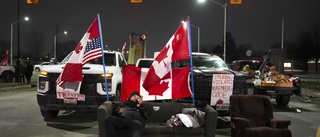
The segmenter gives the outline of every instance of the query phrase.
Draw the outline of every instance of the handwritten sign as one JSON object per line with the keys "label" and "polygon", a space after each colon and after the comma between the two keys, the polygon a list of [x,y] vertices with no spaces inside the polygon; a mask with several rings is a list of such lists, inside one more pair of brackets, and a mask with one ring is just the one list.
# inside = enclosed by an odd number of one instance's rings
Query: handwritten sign
{"label": "handwritten sign", "polygon": [[232,95],[233,89],[234,75],[230,74],[213,74],[212,83],[211,98],[210,105],[215,106],[217,110],[228,110],[229,106],[229,97]]}

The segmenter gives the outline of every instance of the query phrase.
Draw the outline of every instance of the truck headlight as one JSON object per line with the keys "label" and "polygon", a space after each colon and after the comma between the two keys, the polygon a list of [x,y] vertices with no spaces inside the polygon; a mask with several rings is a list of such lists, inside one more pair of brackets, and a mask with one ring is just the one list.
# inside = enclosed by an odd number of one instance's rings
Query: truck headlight
{"label": "truck headlight", "polygon": [[44,90],[45,89],[46,81],[41,80],[40,79],[38,85],[40,86],[38,87],[40,90]]}
{"label": "truck headlight", "polygon": [[[107,82],[108,86],[108,92],[111,92],[111,85],[112,85],[111,81],[109,81]],[[102,87],[103,90],[106,91],[106,88],[105,83],[101,83]]]}

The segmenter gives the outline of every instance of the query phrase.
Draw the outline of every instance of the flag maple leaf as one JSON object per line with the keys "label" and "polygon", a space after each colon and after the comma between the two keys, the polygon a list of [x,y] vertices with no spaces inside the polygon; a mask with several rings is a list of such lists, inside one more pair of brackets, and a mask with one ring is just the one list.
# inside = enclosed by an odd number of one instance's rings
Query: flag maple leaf
{"label": "flag maple leaf", "polygon": [[76,54],[79,54],[83,47],[80,42],[75,49]]}
{"label": "flag maple leaf", "polygon": [[161,82],[161,84],[159,83],[155,84],[148,92],[149,92],[149,95],[158,95],[163,96],[163,93],[169,88],[168,84],[170,83],[168,82]]}
{"label": "flag maple leaf", "polygon": [[162,51],[160,53],[155,59],[155,61],[158,61],[159,63],[163,60],[168,57],[167,54],[167,53],[169,49],[169,47],[164,47]]}

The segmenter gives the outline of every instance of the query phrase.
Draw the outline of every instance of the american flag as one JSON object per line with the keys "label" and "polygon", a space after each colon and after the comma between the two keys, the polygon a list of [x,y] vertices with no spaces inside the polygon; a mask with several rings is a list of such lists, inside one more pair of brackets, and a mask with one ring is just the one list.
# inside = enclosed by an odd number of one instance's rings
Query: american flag
{"label": "american flag", "polygon": [[87,31],[73,52],[73,53],[66,64],[62,72],[59,76],[56,82],[58,86],[62,86],[65,82],[80,82],[83,80],[82,73],[82,66],[91,61],[92,60],[102,57],[102,51],[100,35],[99,30],[98,19],[96,18]]}
{"label": "american flag", "polygon": [[83,60],[83,64],[85,64],[90,61],[98,58],[102,57],[102,51],[101,46],[100,37],[96,37],[96,38],[91,39],[93,40],[88,40],[87,45],[84,52]]}

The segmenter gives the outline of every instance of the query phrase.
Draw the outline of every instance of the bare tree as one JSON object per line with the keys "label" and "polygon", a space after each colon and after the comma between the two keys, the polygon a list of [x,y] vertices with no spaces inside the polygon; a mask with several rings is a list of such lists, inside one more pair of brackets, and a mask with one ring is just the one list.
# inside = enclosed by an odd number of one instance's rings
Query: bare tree
{"label": "bare tree", "polygon": [[44,33],[34,28],[32,28],[29,33],[26,37],[28,40],[27,45],[29,53],[33,53],[32,54],[34,58],[39,58],[40,56],[41,50],[42,52],[43,45],[45,38],[45,37]]}
{"label": "bare tree", "polygon": [[10,42],[5,40],[0,40],[0,55],[5,54],[6,50],[10,51]]}
{"label": "bare tree", "polygon": [[78,43],[79,42],[73,41],[65,41],[67,42],[62,42],[57,45],[60,48],[57,48],[57,55],[58,61],[62,61],[63,58],[76,48],[76,47]]}
{"label": "bare tree", "polygon": [[320,32],[320,23],[318,20],[314,25],[313,29],[314,31],[314,47],[315,51],[313,55],[314,55],[315,61],[315,70],[317,74],[318,72],[318,63],[320,56],[320,46],[319,48],[320,44],[319,46],[320,38],[319,34]]}

